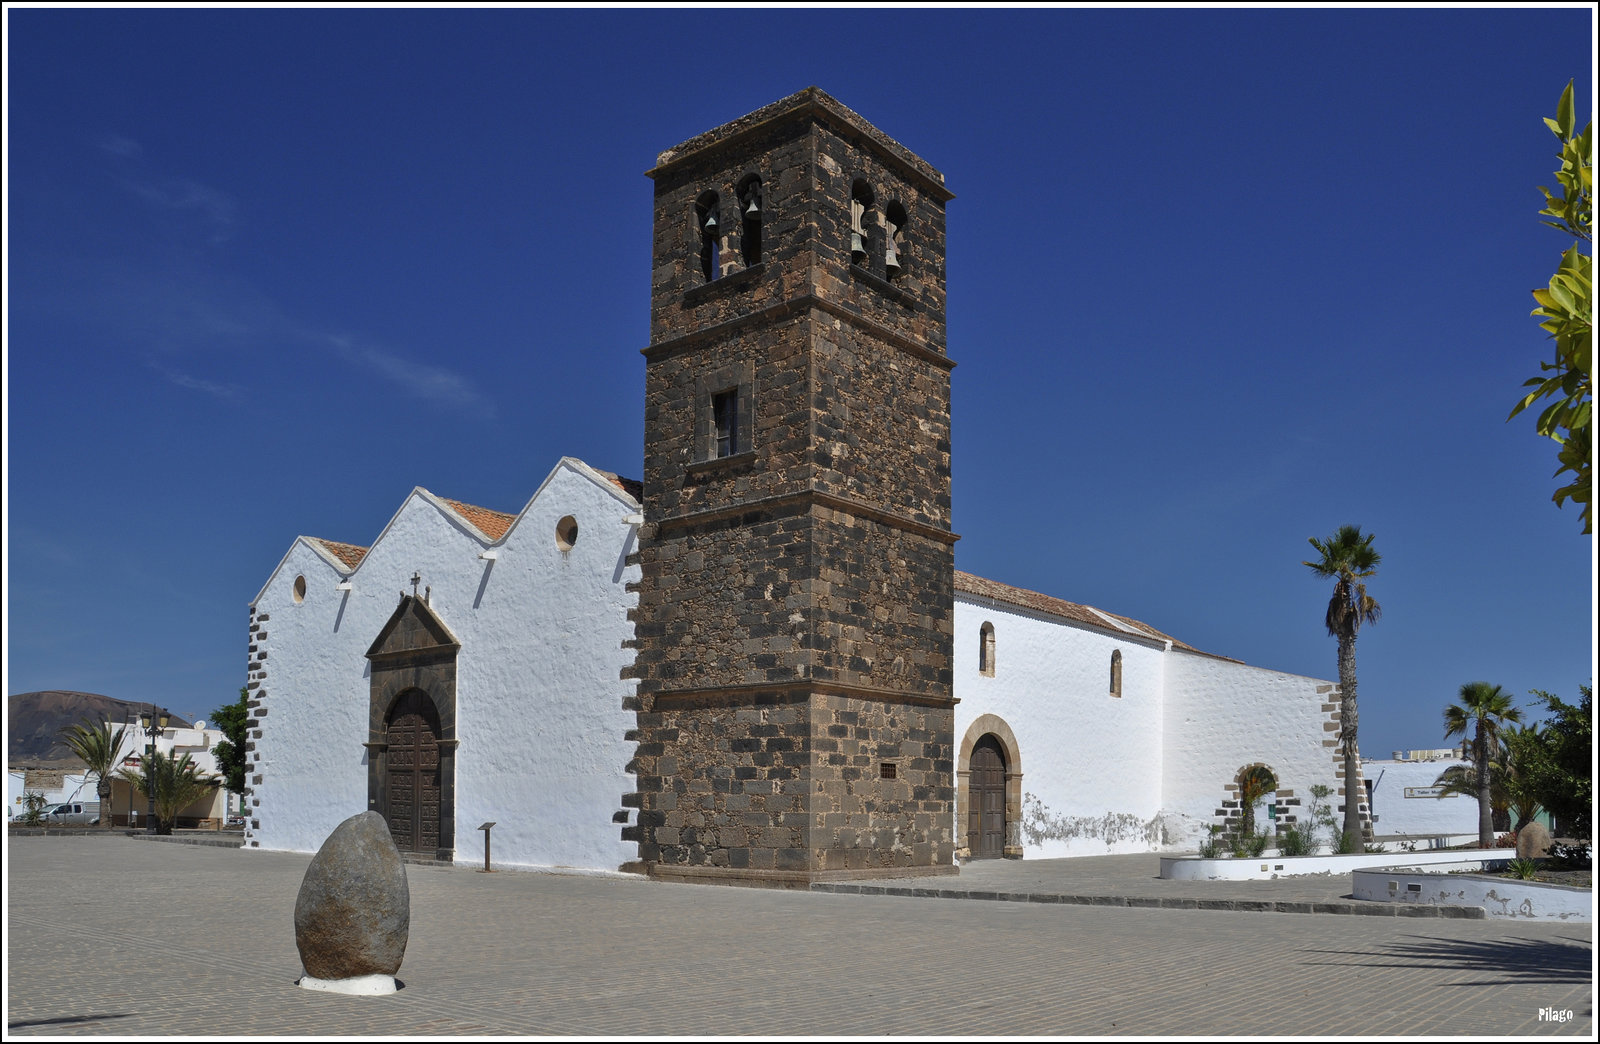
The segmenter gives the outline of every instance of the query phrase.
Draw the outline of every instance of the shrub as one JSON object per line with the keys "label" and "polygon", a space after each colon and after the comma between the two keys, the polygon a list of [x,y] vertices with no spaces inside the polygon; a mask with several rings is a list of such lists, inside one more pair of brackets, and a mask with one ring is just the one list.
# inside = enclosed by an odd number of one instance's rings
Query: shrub
{"label": "shrub", "polygon": [[48,802],[42,793],[29,791],[24,792],[24,807],[23,824],[29,826],[40,826],[43,821],[43,811]]}
{"label": "shrub", "polygon": [[1297,826],[1289,828],[1279,838],[1279,850],[1285,856],[1303,856],[1312,854],[1315,848],[1314,833],[1310,827],[1301,828]]}
{"label": "shrub", "polygon": [[1334,834],[1334,853],[1339,854],[1356,854],[1359,850],[1356,837],[1350,831],[1336,830]]}
{"label": "shrub", "polygon": [[1552,844],[1549,855],[1549,864],[1552,869],[1567,871],[1592,870],[1592,851],[1589,843],[1580,841],[1572,844],[1557,842]]}

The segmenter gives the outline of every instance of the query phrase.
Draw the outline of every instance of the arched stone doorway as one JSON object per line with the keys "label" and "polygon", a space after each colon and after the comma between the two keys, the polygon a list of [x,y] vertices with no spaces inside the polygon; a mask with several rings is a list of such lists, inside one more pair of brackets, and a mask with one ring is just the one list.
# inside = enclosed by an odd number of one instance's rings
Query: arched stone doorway
{"label": "arched stone doorway", "polygon": [[967,729],[959,748],[957,772],[959,857],[969,859],[1022,857],[1019,829],[1021,814],[1022,776],[1019,749],[1011,729],[1004,720],[992,713],[979,716]]}
{"label": "arched stone doorway", "polygon": [[387,764],[383,801],[384,814],[396,846],[402,850],[433,855],[440,847],[441,792],[439,716],[432,700],[419,689],[408,689],[396,699],[387,717],[385,732]]}
{"label": "arched stone doorway", "polygon": [[456,744],[456,663],[461,644],[423,598],[403,594],[399,605],[366,654],[371,664],[368,740],[368,808],[383,814],[398,848],[434,859],[453,862],[455,829],[454,789]]}
{"label": "arched stone doorway", "polygon": [[1006,840],[1005,757],[999,741],[991,734],[985,734],[975,745],[969,765],[969,786],[968,827],[972,859],[1003,858]]}
{"label": "arched stone doorway", "polygon": [[1223,817],[1222,830],[1228,836],[1262,833],[1271,834],[1295,825],[1295,817],[1291,809],[1284,809],[1280,816],[1279,801],[1288,798],[1291,806],[1295,804],[1292,791],[1280,791],[1278,776],[1273,768],[1261,761],[1240,767],[1232,782],[1225,785],[1222,806],[1217,813]]}

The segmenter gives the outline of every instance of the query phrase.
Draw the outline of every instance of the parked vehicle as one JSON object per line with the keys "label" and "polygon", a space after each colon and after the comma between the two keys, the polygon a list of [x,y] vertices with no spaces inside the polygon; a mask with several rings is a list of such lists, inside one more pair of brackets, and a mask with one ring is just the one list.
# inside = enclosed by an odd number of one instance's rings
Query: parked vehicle
{"label": "parked vehicle", "polygon": [[91,824],[99,822],[99,806],[97,802],[86,803],[72,802],[54,805],[44,811],[43,816],[45,822],[52,825],[71,824]]}

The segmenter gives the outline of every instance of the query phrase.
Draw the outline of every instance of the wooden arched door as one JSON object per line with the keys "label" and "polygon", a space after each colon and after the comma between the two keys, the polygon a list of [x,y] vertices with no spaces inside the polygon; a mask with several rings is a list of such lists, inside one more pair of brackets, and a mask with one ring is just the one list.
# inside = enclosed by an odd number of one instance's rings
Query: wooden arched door
{"label": "wooden arched door", "polygon": [[1002,858],[1006,842],[1006,760],[999,741],[993,734],[985,734],[975,743],[969,766],[969,816],[970,848],[973,858]]}
{"label": "wooden arched door", "polygon": [[439,717],[432,700],[420,690],[409,689],[397,698],[386,720],[387,776],[385,787],[385,814],[393,840],[400,850],[435,855],[440,845],[441,774]]}

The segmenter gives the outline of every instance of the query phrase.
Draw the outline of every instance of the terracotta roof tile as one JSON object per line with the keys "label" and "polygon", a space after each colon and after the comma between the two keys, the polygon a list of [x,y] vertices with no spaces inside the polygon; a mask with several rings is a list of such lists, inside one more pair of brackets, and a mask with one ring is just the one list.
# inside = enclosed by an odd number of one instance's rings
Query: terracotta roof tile
{"label": "terracotta roof tile", "polygon": [[642,481],[622,477],[614,473],[600,469],[594,469],[637,502],[642,504],[643,490]]}
{"label": "terracotta roof tile", "polygon": [[503,537],[517,516],[484,508],[445,498],[444,502],[465,518],[491,540],[498,540]]}
{"label": "terracotta roof tile", "polygon": [[313,540],[349,568],[355,568],[362,560],[369,549],[356,545],[317,538],[307,538]]}
{"label": "terracotta roof tile", "polygon": [[1201,651],[1139,621],[1032,591],[1007,585],[958,570],[955,574],[955,591],[1082,623],[1104,630],[1118,630],[1119,626],[1134,635],[1172,643],[1173,647],[1196,653]]}

